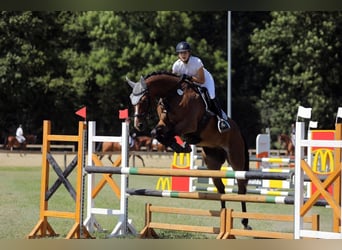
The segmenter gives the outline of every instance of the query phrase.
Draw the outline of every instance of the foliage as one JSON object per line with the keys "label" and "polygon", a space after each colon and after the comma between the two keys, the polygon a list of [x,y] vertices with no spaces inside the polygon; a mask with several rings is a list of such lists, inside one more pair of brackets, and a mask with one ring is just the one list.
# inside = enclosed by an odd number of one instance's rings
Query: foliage
{"label": "foliage", "polygon": [[[154,71],[169,70],[176,57],[174,47],[181,39],[191,43],[194,55],[198,55],[215,78],[217,95],[224,110],[227,102],[227,12],[159,11],[155,12],[93,11],[66,12],[2,11],[0,18],[0,130],[3,136],[14,133],[16,126],[21,122],[24,126],[24,132],[41,135],[42,123],[44,119],[52,120],[56,131],[60,133],[76,133],[78,118],[74,112],[83,106],[87,106],[87,120],[96,120],[98,133],[107,134],[116,134],[120,132],[120,122],[118,118],[118,110],[131,107],[129,97],[130,90],[125,80],[126,75],[134,81]],[[232,12],[232,116],[239,124],[247,138],[250,147],[254,147],[256,135],[269,126],[274,135],[282,131],[286,132],[295,119],[298,105],[313,107],[313,118],[318,120],[321,127],[328,128],[333,126],[334,115],[341,100],[341,86],[339,82],[341,73],[341,12]]]}
{"label": "foliage", "polygon": [[268,73],[266,85],[261,94],[261,98],[257,103],[263,123],[269,125],[275,133],[283,132],[288,133],[291,125],[295,120],[299,105],[313,108],[312,119],[319,121],[320,128],[334,128],[335,115],[338,107],[341,103],[341,94],[342,88],[340,83],[341,75],[341,26],[342,16],[340,12],[271,12],[272,20],[263,27],[254,30],[249,48],[249,52],[253,55],[250,59],[266,68]]}

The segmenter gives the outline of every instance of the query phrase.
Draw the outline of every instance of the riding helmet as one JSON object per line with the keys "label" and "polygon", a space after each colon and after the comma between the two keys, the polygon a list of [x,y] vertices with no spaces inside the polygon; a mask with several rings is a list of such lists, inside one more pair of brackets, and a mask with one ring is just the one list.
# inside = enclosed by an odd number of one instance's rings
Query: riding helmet
{"label": "riding helmet", "polygon": [[182,41],[178,43],[176,47],[176,53],[178,53],[186,51],[191,51],[191,49],[190,44],[184,41]]}

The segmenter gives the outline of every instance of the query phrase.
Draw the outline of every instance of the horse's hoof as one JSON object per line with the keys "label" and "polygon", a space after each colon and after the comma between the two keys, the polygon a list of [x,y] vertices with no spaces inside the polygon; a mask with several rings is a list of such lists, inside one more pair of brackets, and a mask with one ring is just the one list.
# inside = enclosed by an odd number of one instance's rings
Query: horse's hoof
{"label": "horse's hoof", "polygon": [[244,230],[252,230],[252,227],[248,225],[246,226],[244,226]]}

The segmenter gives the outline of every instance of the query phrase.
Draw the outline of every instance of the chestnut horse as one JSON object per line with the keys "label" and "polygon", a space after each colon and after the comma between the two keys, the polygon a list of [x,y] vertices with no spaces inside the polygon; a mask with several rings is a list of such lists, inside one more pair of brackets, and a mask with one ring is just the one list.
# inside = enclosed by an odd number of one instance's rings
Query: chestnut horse
{"label": "chestnut horse", "polygon": [[134,138],[134,146],[136,151],[141,151],[143,146],[146,150],[148,152],[152,151],[152,138],[148,136],[137,136],[135,137]]}
{"label": "chestnut horse", "polygon": [[279,143],[282,145],[286,144],[284,145],[286,146],[284,146],[287,153],[287,156],[294,156],[295,148],[295,147],[291,138],[291,137],[285,134],[280,134],[278,137]]}
{"label": "chestnut horse", "polygon": [[[108,153],[117,152],[121,152],[121,144],[118,142],[102,142],[97,148],[97,150],[102,152],[103,153],[110,152]],[[132,154],[131,151],[137,151],[138,148],[135,140],[133,138],[133,144],[130,144],[130,148],[129,149],[130,153],[129,154],[129,158]],[[145,163],[143,159],[140,155],[136,154],[133,156],[139,158],[142,162],[142,163],[145,168]],[[109,154],[108,157],[109,161],[113,164],[114,163],[112,159],[111,158],[112,154]],[[103,154],[99,156],[100,161],[104,156],[104,154]],[[101,146],[102,148],[102,149],[100,148]]]}
{"label": "chestnut horse", "polygon": [[26,139],[23,143],[19,143],[19,142],[16,137],[17,136],[8,136],[4,144],[4,148],[7,149],[13,150],[13,148],[18,148],[24,150],[26,149],[27,144],[35,144],[38,136],[30,134],[32,135],[24,135],[25,139]]}
{"label": "chestnut horse", "polygon": [[[244,139],[237,125],[233,120],[228,119],[231,127],[228,132],[220,133],[217,128],[217,117],[208,111],[196,85],[174,74],[166,72],[155,72],[135,83],[127,78],[127,82],[133,89],[130,96],[131,102],[134,107],[134,125],[137,130],[143,130],[146,125],[146,119],[152,108],[156,108],[159,118],[159,122],[152,131],[158,141],[178,152],[189,152],[189,144],[185,147],[178,144],[175,139],[176,134],[182,137],[186,143],[201,146],[204,161],[210,170],[220,170],[223,163],[227,160],[235,171],[249,171],[249,158],[248,149]],[[220,177],[212,179],[219,193],[225,193],[225,186]],[[237,180],[239,194],[246,194],[248,180]],[[243,218],[242,223],[245,229],[250,229],[247,218]],[[246,202],[241,202],[242,211],[246,213]],[[225,202],[221,200],[221,207],[225,209]]]}

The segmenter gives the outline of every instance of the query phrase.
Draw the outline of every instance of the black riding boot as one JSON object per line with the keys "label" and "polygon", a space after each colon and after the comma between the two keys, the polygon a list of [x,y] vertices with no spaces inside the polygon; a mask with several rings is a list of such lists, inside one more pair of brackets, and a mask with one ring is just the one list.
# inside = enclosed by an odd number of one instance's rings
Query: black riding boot
{"label": "black riding boot", "polygon": [[217,116],[218,120],[218,124],[217,124],[219,132],[221,133],[226,132],[230,129],[230,125],[228,122],[228,120],[223,117],[223,112],[217,99],[218,98],[213,98],[215,99],[211,99],[212,106],[212,110]]}

